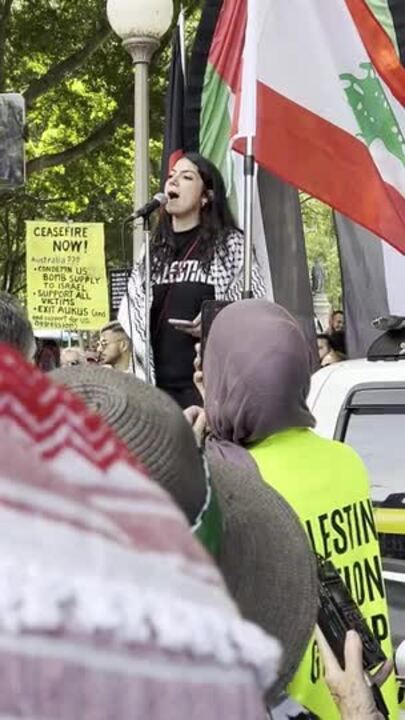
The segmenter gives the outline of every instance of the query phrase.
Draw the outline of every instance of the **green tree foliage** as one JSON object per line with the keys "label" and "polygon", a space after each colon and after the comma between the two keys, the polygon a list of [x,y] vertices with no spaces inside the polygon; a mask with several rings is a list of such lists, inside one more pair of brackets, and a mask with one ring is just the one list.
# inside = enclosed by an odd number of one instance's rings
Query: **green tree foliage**
{"label": "green tree foliage", "polygon": [[[110,266],[122,262],[120,246],[120,220],[131,211],[133,192],[133,75],[129,56],[108,26],[105,0],[0,0],[0,92],[23,92],[26,101],[28,133],[27,150],[27,183],[25,188],[10,196],[0,196],[0,286],[15,293],[25,288],[24,248],[24,221],[30,219],[100,221],[106,223],[107,257]],[[163,120],[163,99],[166,82],[171,30],[169,30],[152,62],[150,86],[151,108],[151,167],[153,176],[157,178],[159,174]],[[198,5],[198,0],[191,0],[187,5],[187,15],[192,16]],[[175,2],[175,19],[180,3]]]}
{"label": "green tree foliage", "polygon": [[[13,292],[23,292],[25,285],[25,220],[38,219],[106,222],[107,259],[110,266],[121,263],[120,220],[131,212],[133,192],[133,75],[129,56],[110,29],[106,17],[106,0],[0,0],[0,92],[22,92],[26,99],[28,132],[27,151],[27,186],[10,196],[0,196],[0,286]],[[330,210],[319,202],[302,195],[302,206],[310,268],[316,257],[322,258],[327,271],[327,289],[332,305],[339,305],[341,292],[336,244]],[[171,30],[169,30],[152,62],[150,86],[151,102],[151,149],[152,193],[158,186],[164,116],[163,101],[167,75]],[[191,44],[199,12],[200,0],[189,0],[186,4],[188,40]],[[174,20],[179,8],[179,0],[175,1]]]}
{"label": "green tree foliage", "polygon": [[336,235],[331,208],[305,193],[301,193],[301,206],[304,228],[309,269],[313,266],[316,259],[320,259],[326,271],[326,292],[333,308],[340,308],[342,304],[342,298],[341,277]]}

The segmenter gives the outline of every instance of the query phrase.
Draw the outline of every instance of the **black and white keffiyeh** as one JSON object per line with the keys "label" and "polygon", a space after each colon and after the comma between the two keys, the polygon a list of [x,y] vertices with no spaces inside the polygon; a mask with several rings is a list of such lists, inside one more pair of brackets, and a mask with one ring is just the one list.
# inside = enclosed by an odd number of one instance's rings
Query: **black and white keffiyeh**
{"label": "black and white keffiyeh", "polygon": [[[227,248],[217,249],[208,269],[203,269],[201,261],[196,261],[200,266],[198,272],[199,280],[215,287],[215,300],[235,301],[242,299],[243,283],[244,235],[236,229],[229,232],[227,236]],[[128,290],[122,301],[118,316],[119,321],[133,342],[136,368],[136,375],[145,380],[145,270],[143,255],[134,266],[128,285]],[[256,256],[254,253],[252,272],[252,291],[255,298],[265,297],[266,293],[265,282]],[[152,277],[152,284],[161,282],[168,277],[171,282],[184,282],[184,275],[181,271],[182,261],[174,261],[176,268],[176,272],[171,273],[169,266],[163,270],[159,277]],[[151,358],[152,377],[154,380],[153,358]]]}

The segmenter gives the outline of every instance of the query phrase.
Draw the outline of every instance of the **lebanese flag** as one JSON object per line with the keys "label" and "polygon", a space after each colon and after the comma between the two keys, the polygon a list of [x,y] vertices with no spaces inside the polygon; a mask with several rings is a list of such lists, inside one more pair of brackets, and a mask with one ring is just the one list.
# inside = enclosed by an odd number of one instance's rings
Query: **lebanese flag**
{"label": "lebanese flag", "polygon": [[[189,66],[185,108],[185,141],[187,149],[200,152],[211,160],[222,172],[231,206],[239,225],[243,225],[244,186],[243,157],[232,149],[232,123],[241,81],[242,56],[245,39],[247,8],[246,0],[206,0],[203,9],[192,50]],[[287,308],[298,320],[312,348],[317,356],[313,308],[299,199],[295,188],[259,167],[256,172],[254,191],[253,233],[255,248],[265,279],[268,297]]]}
{"label": "lebanese flag", "polygon": [[326,0],[277,0],[270,2],[247,0],[248,9],[243,72],[238,108],[234,118],[236,139],[255,136],[255,158],[262,166],[321,200],[384,239],[401,252],[405,251],[405,72],[392,38],[383,28],[372,11],[374,0]]}
{"label": "lebanese flag", "polygon": [[[396,315],[405,316],[405,286],[403,280],[405,276],[405,257],[379,237],[340,214],[335,212],[335,225],[338,242],[344,292],[346,343],[349,357],[365,357],[372,343],[381,335],[381,331],[372,326],[375,318]],[[401,0],[390,0],[382,3],[378,0],[369,0],[369,4],[380,26],[380,41],[375,42],[374,46],[386,41],[381,34],[385,31],[389,37],[400,62],[405,66],[405,3]],[[399,67],[394,57],[393,67]]]}

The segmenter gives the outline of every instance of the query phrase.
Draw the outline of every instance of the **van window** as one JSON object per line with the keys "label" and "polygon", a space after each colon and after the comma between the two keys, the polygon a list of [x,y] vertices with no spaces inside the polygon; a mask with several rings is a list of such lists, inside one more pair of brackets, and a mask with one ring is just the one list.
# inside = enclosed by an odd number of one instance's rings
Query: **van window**
{"label": "van window", "polygon": [[355,411],[349,414],[344,440],[356,450],[362,458],[369,472],[372,489],[372,497],[375,502],[384,502],[389,495],[398,494],[405,494],[405,413],[392,412],[392,408],[388,408],[384,411],[376,413]]}

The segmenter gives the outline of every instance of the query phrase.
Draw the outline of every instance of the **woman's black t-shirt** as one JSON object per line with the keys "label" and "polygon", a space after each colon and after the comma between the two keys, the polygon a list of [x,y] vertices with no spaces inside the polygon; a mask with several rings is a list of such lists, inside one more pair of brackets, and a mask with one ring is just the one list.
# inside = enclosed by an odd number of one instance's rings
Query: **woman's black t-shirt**
{"label": "woman's black t-shirt", "polygon": [[206,282],[206,273],[199,259],[201,252],[198,238],[200,226],[187,231],[174,233],[176,251],[172,262],[166,266],[160,277],[154,278],[151,314],[151,336],[156,375],[157,386],[169,391],[192,386],[194,347],[197,340],[185,332],[177,330],[167,322],[169,318],[192,320],[199,314],[203,300],[215,298],[215,287]]}

